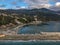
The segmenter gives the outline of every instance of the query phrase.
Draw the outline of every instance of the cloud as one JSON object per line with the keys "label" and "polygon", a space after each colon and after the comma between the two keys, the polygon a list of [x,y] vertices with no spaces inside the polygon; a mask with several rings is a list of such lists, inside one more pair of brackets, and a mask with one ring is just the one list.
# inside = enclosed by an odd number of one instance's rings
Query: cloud
{"label": "cloud", "polygon": [[51,5],[47,2],[50,0],[25,0],[25,4],[26,2],[28,4],[28,8],[49,8]]}
{"label": "cloud", "polygon": [[16,0],[19,2],[23,2],[25,0]]}
{"label": "cloud", "polygon": [[20,6],[16,6],[16,8],[20,8]]}
{"label": "cloud", "polygon": [[48,2],[48,0],[25,0],[26,3],[30,5],[34,5],[37,4],[35,5],[43,4],[47,4]]}
{"label": "cloud", "polygon": [[1,1],[6,1],[4,0],[0,0]]}
{"label": "cloud", "polygon": [[0,4],[0,7],[6,7],[6,5],[2,4]]}
{"label": "cloud", "polygon": [[57,11],[60,10],[60,2],[56,2],[55,5],[50,7],[50,9]]}
{"label": "cloud", "polygon": [[60,2],[57,2],[56,5],[58,7],[60,7]]}
{"label": "cloud", "polygon": [[[60,0],[26,0],[24,1],[28,4],[28,8],[31,8],[29,9],[34,8],[46,8],[54,10],[60,10]],[[55,4],[50,4],[49,2],[50,1],[53,3]]]}
{"label": "cloud", "polygon": [[13,5],[16,5],[17,3],[18,2],[14,1],[10,3]]}
{"label": "cloud", "polygon": [[[28,6],[24,8],[31,8],[29,9],[34,8],[49,8],[51,6],[48,2],[48,0],[17,0],[17,1],[26,3]],[[10,4],[15,5],[18,3],[15,1],[14,1]],[[16,8],[20,8],[22,7],[16,6]]]}
{"label": "cloud", "polygon": [[0,8],[0,9],[4,10],[8,8]]}
{"label": "cloud", "polygon": [[[17,8],[18,10],[19,8],[28,8],[28,9],[31,9],[31,8],[48,8],[48,9],[53,9],[53,10],[60,10],[60,0],[12,0],[12,1],[11,0],[9,4],[13,5],[12,8]],[[20,4],[21,4],[21,2],[26,3],[27,5],[26,7],[24,6],[22,7]],[[3,4],[2,5],[0,5],[0,7],[5,7],[6,5]],[[9,1],[9,0],[0,0],[0,1],[4,1],[5,2],[5,1]],[[51,2],[55,4],[51,4]],[[48,1],[51,1],[51,2]],[[20,4],[19,3],[20,3]]]}
{"label": "cloud", "polygon": [[32,5],[28,7],[30,8],[48,8],[52,5],[48,4],[39,4],[37,5]]}
{"label": "cloud", "polygon": [[43,3],[47,3],[49,1],[47,0],[25,0],[25,2],[30,3],[39,3],[39,4]]}

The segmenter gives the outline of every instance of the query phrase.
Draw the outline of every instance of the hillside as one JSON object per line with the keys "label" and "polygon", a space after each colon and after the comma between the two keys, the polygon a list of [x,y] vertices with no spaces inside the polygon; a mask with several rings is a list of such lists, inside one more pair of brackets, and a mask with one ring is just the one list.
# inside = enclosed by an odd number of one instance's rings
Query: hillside
{"label": "hillside", "polygon": [[0,14],[1,16],[3,12],[4,14],[9,15],[14,15],[20,17],[18,18],[23,17],[25,16],[26,18],[27,16],[33,18],[36,14],[38,19],[39,20],[44,19],[51,20],[55,20],[53,21],[58,20],[60,20],[60,15],[57,14],[57,12],[44,8],[40,8],[42,9],[18,9],[20,10],[16,9],[14,9],[16,10],[12,9],[0,10]]}

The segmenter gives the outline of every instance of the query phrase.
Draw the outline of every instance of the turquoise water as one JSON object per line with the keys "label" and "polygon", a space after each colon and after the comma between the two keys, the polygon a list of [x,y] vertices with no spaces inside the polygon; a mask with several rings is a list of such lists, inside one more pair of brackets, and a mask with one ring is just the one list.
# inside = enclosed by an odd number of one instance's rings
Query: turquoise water
{"label": "turquoise water", "polygon": [[40,42],[0,42],[0,45],[60,45],[60,42],[46,42],[42,41],[44,42],[38,41]]}
{"label": "turquoise water", "polygon": [[29,25],[25,26],[20,29],[19,29],[18,33],[21,34],[33,34],[43,32],[60,32],[60,22],[52,21],[48,22],[46,23],[48,24],[44,24],[34,25]]}

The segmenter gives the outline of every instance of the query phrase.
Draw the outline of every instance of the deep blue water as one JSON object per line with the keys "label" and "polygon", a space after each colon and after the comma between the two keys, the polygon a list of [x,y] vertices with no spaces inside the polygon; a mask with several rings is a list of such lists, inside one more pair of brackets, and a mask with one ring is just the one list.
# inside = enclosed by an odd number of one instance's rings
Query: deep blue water
{"label": "deep blue water", "polygon": [[40,41],[38,42],[0,42],[0,45],[60,45],[60,42],[43,42],[45,41],[41,42]]}
{"label": "deep blue water", "polygon": [[48,24],[44,24],[34,25],[29,25],[25,26],[20,29],[19,29],[18,33],[21,34],[33,34],[43,32],[60,32],[60,22],[52,21],[48,22],[46,23]]}

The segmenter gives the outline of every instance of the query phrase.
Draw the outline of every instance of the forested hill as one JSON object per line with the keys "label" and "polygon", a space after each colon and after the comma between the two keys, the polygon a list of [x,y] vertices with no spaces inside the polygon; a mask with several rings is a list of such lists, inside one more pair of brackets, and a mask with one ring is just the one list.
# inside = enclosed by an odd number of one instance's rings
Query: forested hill
{"label": "forested hill", "polygon": [[47,19],[56,20],[60,20],[60,15],[57,14],[57,12],[44,8],[40,8],[42,9],[12,9],[0,10],[0,16],[2,12],[3,13],[4,13],[8,15],[17,15],[22,16],[26,15],[27,16],[31,16],[31,17],[36,15],[40,18],[46,17]]}

